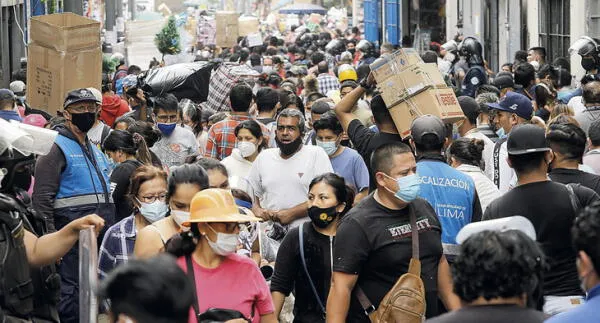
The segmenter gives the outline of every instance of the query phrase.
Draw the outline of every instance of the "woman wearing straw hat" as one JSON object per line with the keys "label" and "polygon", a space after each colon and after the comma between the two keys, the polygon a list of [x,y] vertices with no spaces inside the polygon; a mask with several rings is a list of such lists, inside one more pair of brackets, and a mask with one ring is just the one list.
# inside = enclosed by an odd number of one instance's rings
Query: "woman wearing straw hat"
{"label": "woman wearing straw hat", "polygon": [[241,214],[230,191],[219,189],[207,189],[197,193],[192,200],[190,207],[190,219],[182,224],[190,229],[181,244],[183,256],[176,260],[180,266],[195,281],[196,300],[190,314],[189,323],[196,323],[198,315],[205,315],[208,309],[222,309],[238,311],[246,318],[255,323],[277,322],[269,289],[258,267],[250,258],[237,255],[238,235],[242,224],[259,221],[260,219],[250,215]]}

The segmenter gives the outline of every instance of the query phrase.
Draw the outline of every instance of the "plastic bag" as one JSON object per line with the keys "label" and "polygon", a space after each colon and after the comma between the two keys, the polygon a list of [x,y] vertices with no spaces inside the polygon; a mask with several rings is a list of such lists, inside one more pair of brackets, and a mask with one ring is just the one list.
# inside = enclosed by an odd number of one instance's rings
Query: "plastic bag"
{"label": "plastic bag", "polygon": [[191,63],[184,63],[167,66],[160,68],[154,69],[148,72],[144,79],[144,83],[150,87],[154,96],[166,93],[172,93],[180,100],[186,98],[196,102],[201,102],[206,101],[209,91],[209,84],[212,70],[215,64],[207,62],[195,62]]}

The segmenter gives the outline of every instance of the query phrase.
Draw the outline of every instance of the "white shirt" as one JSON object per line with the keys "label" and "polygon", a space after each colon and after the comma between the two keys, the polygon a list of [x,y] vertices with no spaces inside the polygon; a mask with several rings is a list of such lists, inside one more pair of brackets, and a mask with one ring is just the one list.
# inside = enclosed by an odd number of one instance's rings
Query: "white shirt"
{"label": "white shirt", "polygon": [[493,163],[489,163],[488,161],[493,158],[493,154],[494,142],[476,128],[467,132],[464,137],[467,138],[472,138],[482,140],[484,143],[484,149],[482,153],[482,159],[484,162],[485,169],[484,170],[486,176],[492,180],[493,180]]}
{"label": "white shirt", "polygon": [[198,153],[198,143],[195,136],[192,131],[178,125],[177,125],[172,133],[168,137],[163,135],[163,137],[157,142],[154,145],[150,150],[156,154],[163,164],[170,168],[174,166],[178,166],[184,163],[186,157]]}
{"label": "white shirt", "polygon": [[[499,153],[499,158],[498,162],[499,166],[499,189],[501,193],[505,193],[513,187],[515,186],[510,183],[517,183],[517,179],[516,174],[512,168],[508,164],[507,158],[508,158],[507,146],[507,142],[505,140],[501,145]],[[492,153],[490,159],[488,159],[488,162],[491,166],[495,170],[494,165],[493,148]],[[493,171],[492,173],[492,182],[493,180]]]}
{"label": "white shirt", "polygon": [[[254,162],[249,174],[248,179],[256,197],[260,199],[262,208],[273,210],[283,210],[291,208],[307,201],[308,192],[310,183],[316,176],[333,171],[328,155],[321,147],[303,145],[302,149],[286,160],[281,157],[279,148],[274,148],[263,150]],[[291,226],[297,226],[305,220],[295,220]]]}
{"label": "white shirt", "polygon": [[458,170],[468,175],[473,179],[480,202],[482,210],[485,214],[486,207],[493,201],[502,195],[498,189],[493,182],[484,174],[480,168],[476,166],[463,164],[457,167],[457,171]]}
{"label": "white shirt", "polygon": [[94,145],[100,147],[101,143],[103,128],[104,130],[105,124],[102,122],[98,122],[98,124],[93,126],[87,133],[88,140]]}
{"label": "white shirt", "polygon": [[222,160],[221,163],[226,167],[228,174],[230,187],[240,189],[252,196],[252,190],[249,183],[247,178],[250,172],[252,165],[252,163],[241,156],[241,154],[238,148],[234,148],[231,155]]}

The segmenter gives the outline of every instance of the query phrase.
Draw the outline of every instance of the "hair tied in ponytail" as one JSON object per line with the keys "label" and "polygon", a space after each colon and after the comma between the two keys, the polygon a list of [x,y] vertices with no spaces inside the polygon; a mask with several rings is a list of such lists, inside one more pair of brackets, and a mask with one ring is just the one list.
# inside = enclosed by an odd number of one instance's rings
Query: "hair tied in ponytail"
{"label": "hair tied in ponytail", "polygon": [[134,133],[133,136],[133,140],[135,144],[139,144],[142,140],[144,140],[143,136],[142,136],[138,133]]}

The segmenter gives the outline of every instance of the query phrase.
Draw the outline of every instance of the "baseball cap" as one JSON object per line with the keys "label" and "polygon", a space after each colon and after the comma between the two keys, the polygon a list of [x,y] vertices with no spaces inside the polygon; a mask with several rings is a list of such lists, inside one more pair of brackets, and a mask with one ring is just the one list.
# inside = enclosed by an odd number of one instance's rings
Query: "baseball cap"
{"label": "baseball cap", "polygon": [[538,152],[543,152],[552,150],[548,146],[546,141],[544,129],[538,126],[529,124],[525,124],[514,127],[508,136],[507,145],[508,155],[520,155]]}
{"label": "baseball cap", "polygon": [[47,121],[41,114],[31,114],[26,116],[25,116],[22,121],[25,125],[26,124],[42,128],[46,125]]}
{"label": "baseball cap", "polygon": [[26,89],[26,86],[24,82],[22,81],[17,80],[10,83],[9,87],[12,92],[17,93],[24,93]]}
{"label": "baseball cap", "polygon": [[81,89],[76,89],[69,92],[66,97],[62,108],[66,108],[70,105],[80,102],[93,102],[97,103],[97,100],[94,94],[88,89],[84,88],[79,88]]}
{"label": "baseball cap", "polygon": [[97,105],[98,104],[102,104],[102,94],[98,89],[91,87],[88,88],[88,90],[92,92],[96,100]]}
{"label": "baseball cap", "polygon": [[11,90],[4,88],[2,89],[0,89],[0,100],[6,100],[15,99],[15,94]]}
{"label": "baseball cap", "polygon": [[487,103],[487,105],[490,109],[494,109],[507,112],[514,113],[518,116],[529,121],[532,117],[533,113],[533,108],[531,100],[525,96],[521,94],[514,92],[509,92],[497,103]]}
{"label": "baseball cap", "polygon": [[415,143],[422,143],[422,140],[425,135],[434,134],[437,138],[439,143],[444,142],[446,135],[446,129],[444,124],[442,120],[438,117],[431,115],[423,115],[414,120],[411,126],[411,135]]}
{"label": "baseball cap", "polygon": [[507,72],[505,73],[500,73],[494,78],[493,85],[497,87],[497,88],[501,90],[507,88],[513,88],[515,87],[514,80],[511,74]]}
{"label": "baseball cap", "polygon": [[481,111],[479,105],[475,99],[471,97],[467,96],[459,96],[457,99],[462,110],[467,119],[475,119],[479,115]]}

